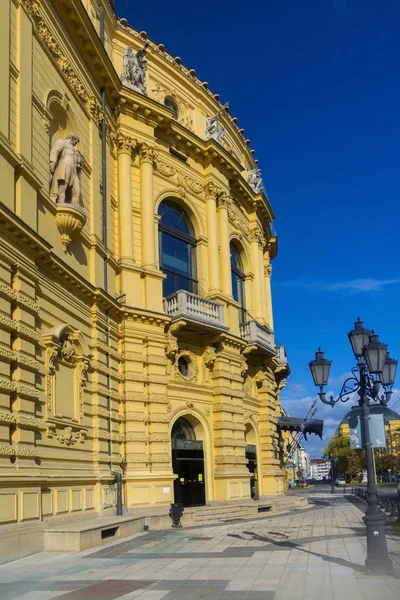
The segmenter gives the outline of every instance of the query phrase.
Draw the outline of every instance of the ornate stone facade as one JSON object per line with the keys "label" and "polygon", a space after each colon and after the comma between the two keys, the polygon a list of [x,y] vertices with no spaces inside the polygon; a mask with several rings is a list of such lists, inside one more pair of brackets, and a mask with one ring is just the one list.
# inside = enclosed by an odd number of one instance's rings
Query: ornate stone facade
{"label": "ornate stone facade", "polygon": [[[283,493],[284,474],[273,450],[280,404],[270,285],[276,239],[271,233],[272,210],[263,189],[249,185],[247,174],[258,170],[250,149],[236,123],[204,82],[152,40],[146,42],[146,60],[135,66],[124,53],[129,46],[137,58],[145,42],[142,34],[119,23],[107,0],[99,0],[104,7],[106,52],[98,52],[93,30],[78,13],[77,3],[3,0],[0,4],[0,19],[11,27],[0,40],[1,61],[0,169],[2,180],[0,270],[0,361],[0,464],[2,468],[0,526],[24,522],[37,526],[40,520],[113,510],[113,470],[123,473],[123,503],[128,512],[137,506],[168,505],[174,501],[177,475],[170,435],[177,420],[185,418],[203,451],[205,503],[228,502],[251,497],[246,447],[256,448],[259,496]],[[162,207],[169,205],[184,213],[195,272],[191,286],[163,294],[167,274],[157,233],[162,231]],[[241,256],[246,307],[234,300],[231,272],[231,244]],[[245,308],[252,317],[250,344],[244,333],[240,310]],[[61,155],[73,132],[79,140],[77,151],[68,147],[67,171]],[[107,88],[105,108],[100,103],[99,87]],[[77,33],[69,26],[78,19],[82,25]],[[71,187],[69,203],[64,186]]]}

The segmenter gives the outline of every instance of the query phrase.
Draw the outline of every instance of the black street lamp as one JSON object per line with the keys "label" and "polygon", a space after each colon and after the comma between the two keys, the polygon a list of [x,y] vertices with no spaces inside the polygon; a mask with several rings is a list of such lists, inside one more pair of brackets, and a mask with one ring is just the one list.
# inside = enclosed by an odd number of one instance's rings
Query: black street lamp
{"label": "black street lamp", "polygon": [[[378,336],[371,330],[365,329],[362,321],[358,318],[354,328],[348,335],[354,354],[357,360],[357,366],[352,368],[352,376],[345,381],[336,400],[332,395],[328,400],[323,389],[328,382],[331,361],[324,358],[324,354],[319,347],[315,359],[309,363],[310,368],[315,385],[320,388],[319,395],[321,401],[333,407],[339,400],[346,403],[350,398],[350,394],[358,392],[362,416],[361,423],[363,443],[366,455],[367,471],[367,509],[363,518],[367,531],[367,556],[365,564],[368,572],[372,574],[391,574],[393,570],[392,562],[388,554],[385,530],[386,516],[378,506],[378,498],[374,475],[373,456],[373,450],[370,439],[369,420],[369,402],[378,400],[383,404],[387,404],[391,396],[397,365],[397,360],[390,358],[387,352],[387,345],[379,341]],[[384,388],[385,396],[378,397],[381,384]]]}

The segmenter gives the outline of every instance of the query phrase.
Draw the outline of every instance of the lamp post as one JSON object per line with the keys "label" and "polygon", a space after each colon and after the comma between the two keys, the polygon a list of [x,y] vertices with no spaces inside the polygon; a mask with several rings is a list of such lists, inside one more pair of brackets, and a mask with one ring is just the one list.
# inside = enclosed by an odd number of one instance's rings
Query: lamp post
{"label": "lamp post", "polygon": [[[369,401],[379,401],[385,405],[390,401],[397,365],[397,360],[390,358],[387,352],[387,345],[379,341],[378,336],[371,330],[364,328],[364,323],[358,318],[353,330],[349,332],[348,336],[358,365],[352,369],[352,376],[345,381],[336,400],[332,395],[328,400],[323,389],[328,382],[331,361],[324,358],[324,354],[319,347],[315,357],[309,364],[313,379],[315,384],[320,390],[318,394],[322,402],[333,407],[340,401],[345,402],[349,400],[352,393],[358,393],[362,417],[361,422],[363,445],[366,454],[367,472],[367,509],[363,518],[367,531],[367,556],[365,564],[368,572],[372,574],[391,574],[393,570],[392,562],[388,553],[385,532],[386,515],[378,508],[378,499],[373,466],[373,450],[370,438],[369,419]],[[378,397],[381,384],[385,391],[385,396]]]}

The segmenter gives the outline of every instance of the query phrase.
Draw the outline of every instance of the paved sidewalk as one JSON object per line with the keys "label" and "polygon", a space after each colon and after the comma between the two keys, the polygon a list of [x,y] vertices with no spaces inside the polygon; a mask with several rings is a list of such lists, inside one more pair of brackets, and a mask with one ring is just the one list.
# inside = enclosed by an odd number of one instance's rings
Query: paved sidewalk
{"label": "paved sidewalk", "polygon": [[312,496],[313,507],[280,515],[271,515],[264,518],[216,525],[140,533],[125,540],[80,553],[41,553],[0,566],[0,600],[49,600],[56,597],[65,600],[134,600],[276,600],[289,598],[311,600],[389,600],[400,599],[400,536],[388,535],[388,544],[397,577],[372,577],[364,574],[364,564],[366,553],[365,527],[361,519],[365,505],[353,497],[351,502],[342,496],[332,497],[329,493]]}

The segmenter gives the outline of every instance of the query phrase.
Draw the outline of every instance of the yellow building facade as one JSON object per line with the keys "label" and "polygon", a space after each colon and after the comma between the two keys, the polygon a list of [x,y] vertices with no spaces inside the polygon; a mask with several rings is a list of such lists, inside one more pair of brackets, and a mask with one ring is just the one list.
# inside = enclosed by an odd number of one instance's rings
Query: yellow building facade
{"label": "yellow building facade", "polygon": [[0,200],[1,237],[0,242],[0,521],[3,527],[102,512],[114,507],[113,471],[123,475],[123,502],[126,510],[181,501],[189,505],[251,498],[249,459],[251,453],[260,497],[282,493],[285,479],[277,444],[276,417],[280,414],[279,391],[288,372],[286,354],[274,342],[270,279],[272,259],[277,255],[277,239],[271,226],[273,216],[248,139],[214,93],[175,57],[121,20],[106,1],[72,0],[2,0],[0,7]]}

